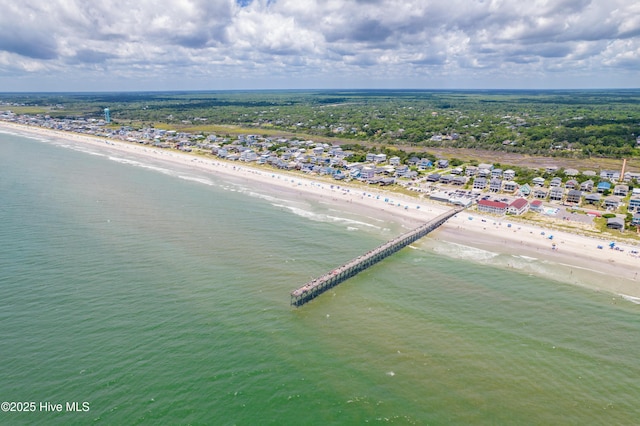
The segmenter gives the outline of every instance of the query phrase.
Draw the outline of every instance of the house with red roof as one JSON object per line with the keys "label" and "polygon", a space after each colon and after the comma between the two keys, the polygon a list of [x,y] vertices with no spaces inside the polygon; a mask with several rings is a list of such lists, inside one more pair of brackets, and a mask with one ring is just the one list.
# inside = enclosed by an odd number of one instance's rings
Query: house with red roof
{"label": "house with red roof", "polygon": [[530,207],[531,210],[534,211],[538,212],[542,211],[543,203],[541,200],[535,200],[531,202]]}
{"label": "house with red roof", "polygon": [[510,203],[507,210],[508,214],[519,215],[524,214],[529,208],[529,203],[526,199],[522,198],[519,198]]}
{"label": "house with red roof", "polygon": [[503,215],[506,213],[508,206],[506,203],[482,199],[478,201],[478,210],[482,212],[499,215]]}

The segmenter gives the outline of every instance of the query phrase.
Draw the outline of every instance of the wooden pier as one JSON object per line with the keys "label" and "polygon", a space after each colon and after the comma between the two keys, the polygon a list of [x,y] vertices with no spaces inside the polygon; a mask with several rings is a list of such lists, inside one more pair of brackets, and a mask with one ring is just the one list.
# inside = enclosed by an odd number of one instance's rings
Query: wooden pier
{"label": "wooden pier", "polygon": [[463,210],[463,208],[455,208],[406,233],[399,236],[366,253],[323,275],[308,282],[301,287],[291,292],[291,305],[298,307],[305,304],[329,289],[337,285],[403,248],[421,238],[440,226],[457,213]]}

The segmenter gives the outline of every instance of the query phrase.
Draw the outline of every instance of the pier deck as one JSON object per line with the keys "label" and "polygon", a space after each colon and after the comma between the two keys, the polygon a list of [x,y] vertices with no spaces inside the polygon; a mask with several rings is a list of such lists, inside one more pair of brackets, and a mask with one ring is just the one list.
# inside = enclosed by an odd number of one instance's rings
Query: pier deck
{"label": "pier deck", "polygon": [[291,305],[298,307],[310,301],[324,292],[351,277],[373,265],[383,259],[421,238],[440,226],[457,213],[463,210],[463,208],[455,208],[438,216],[426,223],[410,231],[395,238],[331,271],[306,283],[306,284],[291,292]]}

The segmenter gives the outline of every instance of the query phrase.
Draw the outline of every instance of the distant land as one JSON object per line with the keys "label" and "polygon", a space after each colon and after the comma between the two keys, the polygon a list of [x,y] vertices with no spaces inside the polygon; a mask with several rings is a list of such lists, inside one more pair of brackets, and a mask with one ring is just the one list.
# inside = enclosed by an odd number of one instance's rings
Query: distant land
{"label": "distant land", "polygon": [[457,148],[464,158],[476,150],[491,151],[499,155],[518,154],[585,161],[585,166],[597,167],[603,158],[626,158],[631,161],[640,154],[640,89],[600,90],[404,90],[316,90],[177,92],[73,93],[0,93],[0,106],[9,107],[16,113],[45,114],[55,118],[103,118],[103,108],[109,107],[114,126],[124,125],[134,127],[148,126],[194,132],[236,135],[250,133],[307,138],[333,143],[357,143],[366,146],[396,146],[402,148],[430,148],[435,153],[455,156]]}

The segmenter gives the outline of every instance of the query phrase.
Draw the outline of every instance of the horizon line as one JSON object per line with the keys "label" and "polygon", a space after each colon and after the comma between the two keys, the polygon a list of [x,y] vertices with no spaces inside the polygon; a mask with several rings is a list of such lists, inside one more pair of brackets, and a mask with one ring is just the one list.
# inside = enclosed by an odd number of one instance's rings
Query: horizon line
{"label": "horizon line", "polygon": [[394,91],[411,92],[569,92],[592,91],[639,91],[640,87],[618,88],[608,88],[604,87],[600,88],[400,88],[295,88],[289,89],[275,88],[253,89],[179,89],[145,90],[106,90],[84,91],[0,91],[0,94],[6,95],[29,94],[94,94],[117,93],[196,93],[233,92],[340,92],[351,91],[364,92],[371,91],[390,92]]}

